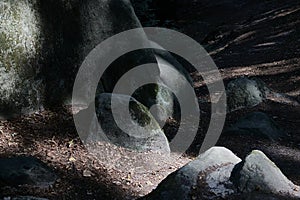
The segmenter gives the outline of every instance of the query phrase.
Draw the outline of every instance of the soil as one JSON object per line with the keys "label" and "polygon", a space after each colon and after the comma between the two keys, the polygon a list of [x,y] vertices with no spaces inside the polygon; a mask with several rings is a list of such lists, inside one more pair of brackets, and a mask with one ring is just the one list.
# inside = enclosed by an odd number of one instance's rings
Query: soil
{"label": "soil", "polygon": [[[300,101],[300,29],[300,4],[298,0],[280,1],[243,1],[239,3],[233,1],[215,1],[215,3],[208,1],[194,1],[193,5],[174,6],[172,8],[177,8],[174,15],[164,15],[164,20],[156,20],[153,25],[158,25],[176,29],[190,36],[202,44],[214,60],[219,69],[226,85],[233,78],[244,76],[261,78],[273,91],[289,95],[289,98],[280,99],[270,96],[266,101],[255,107],[236,111],[228,113],[225,126],[231,125],[238,119],[250,112],[257,111],[265,112],[277,122],[288,134],[288,138],[275,142],[251,136],[236,136],[222,135],[216,145],[227,147],[243,159],[253,149],[262,150],[283,172],[286,176],[296,184],[300,185]],[[191,75],[194,79],[195,90],[201,103],[201,121],[197,137],[187,153],[192,156],[181,156],[175,154],[168,158],[161,155],[148,152],[139,154],[107,144],[98,144],[102,156],[100,160],[89,153],[80,140],[74,126],[71,109],[67,106],[56,110],[46,110],[13,119],[0,121],[0,157],[9,157],[19,155],[32,155],[40,159],[55,171],[59,177],[53,187],[44,189],[33,188],[26,186],[0,188],[0,198],[19,195],[27,195],[57,199],[132,199],[140,197],[150,192],[169,174],[191,160],[196,155],[207,129],[207,125],[210,119],[210,100],[199,73],[191,71]],[[170,120],[168,125],[163,128],[170,139],[174,135],[179,122]],[[142,164],[138,161],[142,159],[146,160]]]}

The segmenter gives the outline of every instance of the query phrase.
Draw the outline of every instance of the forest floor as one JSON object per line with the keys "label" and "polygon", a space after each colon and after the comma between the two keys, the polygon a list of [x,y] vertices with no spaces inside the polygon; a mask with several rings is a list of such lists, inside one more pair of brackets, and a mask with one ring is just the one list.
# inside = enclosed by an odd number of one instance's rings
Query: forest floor
{"label": "forest floor", "polygon": [[[116,148],[109,144],[101,144],[101,152],[104,157],[97,158],[89,153],[80,140],[73,124],[73,119],[70,110],[68,108],[55,111],[46,111],[40,112],[10,120],[4,120],[0,121],[0,157],[10,157],[20,155],[31,155],[43,161],[57,173],[58,179],[53,187],[45,189],[32,188],[28,186],[20,187],[10,187],[0,188],[0,197],[20,195],[27,195],[45,197],[52,199],[130,199],[140,197],[148,193],[152,190],[169,174],[193,159],[190,157],[183,157],[176,155],[169,157],[162,155],[150,153],[136,154],[121,148]],[[232,124],[238,119],[248,113],[254,111],[262,111],[268,114],[289,134],[288,138],[277,142],[273,142],[266,139],[258,138],[254,138],[251,136],[221,136],[217,145],[227,147],[240,157],[244,158],[251,150],[256,149],[262,150],[283,172],[284,174],[296,184],[300,185],[300,131],[299,127],[300,117],[300,106],[296,106],[288,103],[280,103],[269,100],[253,108],[240,111],[236,111],[227,115],[226,125]],[[138,160],[143,159],[145,163],[135,166],[136,161],[131,160],[133,157]],[[121,166],[117,165],[121,162],[125,164]]]}
{"label": "forest floor", "polygon": [[10,157],[20,155],[31,155],[45,162],[58,175],[58,179],[53,187],[45,189],[32,188],[28,186],[15,188],[11,187],[0,188],[0,197],[20,195],[28,195],[42,197],[46,197],[52,199],[130,199],[144,195],[154,189],[158,183],[173,171],[187,163],[191,159],[181,157],[174,155],[170,157],[153,153],[137,153],[108,144],[103,143],[99,144],[99,152],[101,157],[97,157],[93,154],[89,153],[82,143],[77,133],[73,121],[73,119],[70,107],[55,111],[46,111],[40,112],[10,120],[4,120],[0,121],[0,157]]}
{"label": "forest floor", "polygon": [[[205,47],[216,63],[226,83],[234,78],[244,76],[261,78],[273,91],[290,95],[293,100],[270,98],[256,107],[235,111],[227,114],[225,126],[231,125],[238,119],[248,113],[255,111],[261,111],[266,113],[274,119],[289,135],[286,139],[275,142],[250,136],[228,136],[222,135],[217,144],[228,148],[243,159],[253,149],[262,150],[282,171],[286,176],[296,184],[300,185],[300,108],[299,104],[300,90],[300,33],[299,29],[300,17],[300,4],[296,1],[285,1],[276,3],[269,1],[259,1],[236,8],[226,8],[224,13],[221,6],[207,3],[206,7],[195,6],[189,11],[182,10],[184,17],[173,19],[170,27],[176,28],[197,40]],[[58,179],[52,188],[40,189],[27,187],[10,187],[0,188],[0,198],[8,196],[25,195],[44,197],[51,199],[130,199],[142,196],[150,192],[162,180],[169,174],[194,158],[175,155],[169,158],[162,155],[154,155],[148,152],[141,155],[135,155],[121,148],[117,148],[107,144],[102,144],[103,155],[107,153],[106,159],[100,160],[89,154],[81,142],[74,125],[70,106],[61,109],[43,111],[13,119],[0,121],[0,157],[9,157],[19,155],[33,155],[44,162],[57,173]],[[117,165],[124,162],[121,157],[131,157],[138,159],[142,156],[146,161],[137,171],[136,166],[130,167],[131,159],[124,165]],[[203,99],[203,85],[199,74],[192,72],[195,82],[195,90],[199,97]],[[199,130],[199,139],[205,134],[205,125],[209,120],[209,116],[204,115],[203,126]],[[214,21],[205,30],[201,30],[200,22],[209,24],[209,18],[213,16]],[[227,19],[226,23],[217,19]],[[194,13],[200,13],[196,18]],[[122,160],[112,159],[116,157]]]}

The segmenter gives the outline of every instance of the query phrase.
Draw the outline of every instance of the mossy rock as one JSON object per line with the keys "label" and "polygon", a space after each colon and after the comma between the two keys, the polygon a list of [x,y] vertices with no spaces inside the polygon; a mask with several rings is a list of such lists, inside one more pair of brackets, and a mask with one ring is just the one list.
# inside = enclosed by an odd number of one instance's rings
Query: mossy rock
{"label": "mossy rock", "polygon": [[1,14],[0,12],[0,44],[1,48],[0,53],[0,113],[1,117],[15,113],[24,113],[29,111],[38,109],[40,105],[43,88],[41,81],[37,79],[37,75],[40,71],[40,67],[39,63],[41,59],[40,51],[43,44],[42,36],[40,30],[40,21],[39,14],[36,9],[38,3],[34,0],[19,1],[13,0],[3,0],[0,3]]}
{"label": "mossy rock", "polygon": [[[109,37],[117,33],[130,29],[140,27],[140,23],[136,17],[129,1],[125,0],[93,1],[67,0],[24,0],[20,1],[14,0],[4,0],[0,2],[0,43],[1,47],[0,56],[0,115],[6,118],[16,114],[27,113],[38,109],[44,106],[51,107],[61,106],[65,103],[69,103],[72,95],[73,84],[79,68],[82,62],[89,52],[97,45]],[[119,68],[115,71],[125,72]]]}
{"label": "mossy rock", "polygon": [[[5,118],[15,114],[29,113],[43,107],[57,107],[71,102],[73,86],[80,65],[91,50],[104,40],[123,31],[141,27],[140,23],[136,16],[129,0],[109,0],[91,1],[69,0],[3,0],[0,4],[1,11],[0,16],[0,43],[1,47],[0,56],[0,115]],[[104,92],[113,92],[114,86],[122,75],[134,67],[146,63],[155,63],[156,59],[152,50],[145,49],[122,56],[107,69],[101,78],[98,89],[97,94]],[[173,101],[170,94],[160,92],[157,86],[149,86],[142,93],[137,93],[136,98],[149,108],[154,104]],[[146,36],[142,31],[139,40],[148,41]],[[151,74],[159,75],[159,68],[151,70]],[[86,89],[86,95],[90,95],[94,88]],[[94,74],[87,74],[87,79]]]}
{"label": "mossy rock", "polygon": [[[110,141],[114,144],[131,149],[142,151],[157,151],[165,153],[169,153],[170,151],[169,145],[166,137],[156,121],[147,108],[139,102],[130,96],[124,95],[114,94],[104,93],[96,97],[96,111],[99,122],[101,125],[102,129]],[[116,109],[119,111],[124,108],[129,108],[129,114],[132,115],[128,117],[125,113],[121,112],[113,113],[112,109]],[[120,119],[122,124],[126,129],[126,130],[121,129],[116,122],[115,119]],[[111,105],[112,98],[115,98],[116,105]],[[115,114],[119,116],[115,116]]]}
{"label": "mossy rock", "polygon": [[259,104],[265,100],[267,95],[270,90],[263,81],[257,78],[253,78],[249,79],[245,77],[241,77],[236,79],[229,82],[226,88],[227,98],[228,111],[233,111],[244,108],[248,108],[253,107]]}

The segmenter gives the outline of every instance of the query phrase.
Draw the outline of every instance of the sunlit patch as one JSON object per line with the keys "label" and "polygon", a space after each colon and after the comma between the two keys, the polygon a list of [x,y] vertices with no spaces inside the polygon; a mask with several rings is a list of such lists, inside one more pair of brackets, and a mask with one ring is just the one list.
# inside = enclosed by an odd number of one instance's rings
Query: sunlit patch
{"label": "sunlit patch", "polygon": [[276,44],[276,42],[265,42],[267,43],[263,43],[255,45],[254,47],[267,47],[272,46]]}

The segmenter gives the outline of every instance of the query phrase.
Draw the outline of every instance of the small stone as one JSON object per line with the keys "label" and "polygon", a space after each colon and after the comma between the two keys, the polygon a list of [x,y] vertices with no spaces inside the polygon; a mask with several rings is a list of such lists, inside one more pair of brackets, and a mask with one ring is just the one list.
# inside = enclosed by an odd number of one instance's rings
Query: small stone
{"label": "small stone", "polygon": [[86,177],[91,177],[93,174],[90,170],[86,169],[83,171],[83,176]]}

